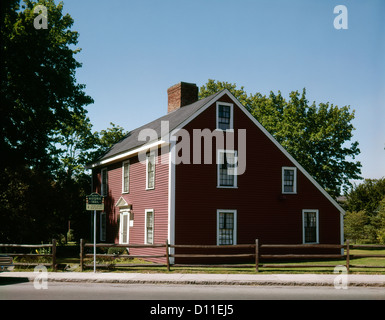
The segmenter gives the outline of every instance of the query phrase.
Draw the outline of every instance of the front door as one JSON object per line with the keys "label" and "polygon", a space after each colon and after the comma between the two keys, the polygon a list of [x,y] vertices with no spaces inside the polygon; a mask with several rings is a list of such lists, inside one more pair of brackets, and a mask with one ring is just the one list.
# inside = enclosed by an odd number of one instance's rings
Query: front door
{"label": "front door", "polygon": [[128,244],[129,242],[129,212],[127,211],[120,213],[120,220],[119,239],[119,243],[122,244]]}

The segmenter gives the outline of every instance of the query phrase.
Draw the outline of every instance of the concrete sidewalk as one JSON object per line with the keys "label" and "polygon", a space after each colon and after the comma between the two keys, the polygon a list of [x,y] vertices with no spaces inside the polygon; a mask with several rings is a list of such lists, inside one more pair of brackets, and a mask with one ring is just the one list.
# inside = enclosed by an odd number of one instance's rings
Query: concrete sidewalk
{"label": "concrete sidewalk", "polygon": [[[385,287],[385,275],[361,275],[355,274],[351,275],[337,274],[233,274],[190,274],[174,273],[170,274],[166,273],[115,273],[71,272],[48,272],[46,275],[48,281],[61,282],[100,283],[147,284],[177,284],[222,285],[253,285],[264,286],[268,285],[277,286],[331,286],[344,284],[350,286]],[[42,273],[26,272],[4,272],[0,274],[0,285],[2,281],[34,281],[37,276],[42,277],[46,277]]]}

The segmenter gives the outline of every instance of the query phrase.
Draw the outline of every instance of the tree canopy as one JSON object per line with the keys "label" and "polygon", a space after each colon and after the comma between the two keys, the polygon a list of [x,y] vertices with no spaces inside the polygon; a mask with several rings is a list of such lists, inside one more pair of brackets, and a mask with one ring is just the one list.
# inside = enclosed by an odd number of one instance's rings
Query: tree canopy
{"label": "tree canopy", "polygon": [[[71,29],[74,21],[69,14],[63,15],[63,2],[56,5],[53,0],[35,1],[25,0],[21,7],[19,1],[12,1],[6,0],[1,21],[1,58],[0,63],[1,75],[1,84],[0,89],[2,116],[0,120],[1,126],[0,151],[7,155],[4,166],[24,165],[47,172],[51,172],[57,164],[54,160],[56,150],[55,145],[55,133],[71,124],[74,117],[82,117],[85,111],[84,107],[94,101],[84,92],[85,86],[76,82],[76,69],[82,66],[74,57],[81,50],[75,47],[78,41],[79,34]],[[37,16],[33,9],[39,4],[47,7],[48,29],[35,29],[34,20]]]}
{"label": "tree canopy", "polygon": [[350,106],[339,107],[327,102],[316,105],[316,101],[310,104],[306,98],[306,90],[291,92],[287,101],[280,92],[276,94],[272,92],[267,96],[260,93],[247,94],[242,86],[239,90],[235,84],[209,79],[207,83],[200,88],[199,97],[203,98],[223,89],[228,89],[248,110],[300,164],[314,177],[317,182],[333,196],[339,196],[342,187],[351,186],[350,179],[360,179],[361,165],[359,161],[353,161],[360,152],[357,141],[349,143],[353,136],[354,127],[351,122],[354,118],[354,111],[350,111]]}
{"label": "tree canopy", "polygon": [[346,202],[344,206],[347,211],[345,217],[345,236],[356,241],[372,243],[378,242],[384,244],[385,242],[385,178],[379,179],[366,179],[363,183],[354,186],[347,196]]}
{"label": "tree canopy", "polygon": [[[1,181],[0,190],[0,242],[38,242],[50,239],[66,232],[67,220],[79,213],[83,206],[82,197],[90,188],[90,178],[81,173],[75,180],[72,173],[77,171],[82,157],[86,157],[86,149],[95,145],[95,141],[83,137],[92,137],[91,128],[85,107],[94,101],[85,92],[85,85],[76,82],[76,70],[82,66],[74,57],[81,50],[77,47],[79,34],[71,29],[74,21],[69,14],[63,14],[63,3],[55,4],[53,0],[30,1],[4,0],[1,4],[0,38],[0,64],[1,84],[0,88],[1,126],[0,149],[1,155],[0,177]],[[35,28],[35,20],[40,12],[33,12],[37,5],[43,5],[47,10],[47,28]]]}

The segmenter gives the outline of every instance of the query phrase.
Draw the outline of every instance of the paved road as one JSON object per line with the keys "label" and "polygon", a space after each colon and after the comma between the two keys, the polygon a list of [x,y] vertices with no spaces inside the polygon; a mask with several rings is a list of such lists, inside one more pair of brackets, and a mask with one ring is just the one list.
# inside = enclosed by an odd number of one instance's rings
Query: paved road
{"label": "paved road", "polygon": [[20,282],[0,285],[0,300],[30,300],[28,299],[41,300],[51,299],[58,300],[95,300],[99,299],[158,300],[253,300],[259,299],[280,300],[292,299],[313,300],[331,299],[336,300],[342,299],[349,300],[360,299],[381,300],[385,300],[385,287],[350,287],[338,290],[333,287],[297,286],[299,287],[287,286],[260,286],[216,285],[212,286],[204,285],[185,285],[123,284],[91,283],[69,283],[49,282],[47,289],[36,290],[32,282]]}

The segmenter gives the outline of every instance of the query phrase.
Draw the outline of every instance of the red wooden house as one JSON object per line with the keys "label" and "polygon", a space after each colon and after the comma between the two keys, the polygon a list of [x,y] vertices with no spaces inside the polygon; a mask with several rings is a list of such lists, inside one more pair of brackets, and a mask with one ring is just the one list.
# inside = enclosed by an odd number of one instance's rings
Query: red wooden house
{"label": "red wooden house", "polygon": [[93,190],[105,196],[105,212],[99,213],[99,241],[127,244],[164,243],[167,238],[170,244],[215,244],[219,245],[250,244],[259,239],[262,244],[304,244],[308,243],[335,244],[343,243],[343,209],[262,126],[227,89],[199,101],[197,85],[182,82],[168,89],[168,114],[128,133],[127,137],[115,145],[102,157],[90,166],[93,173]]}

